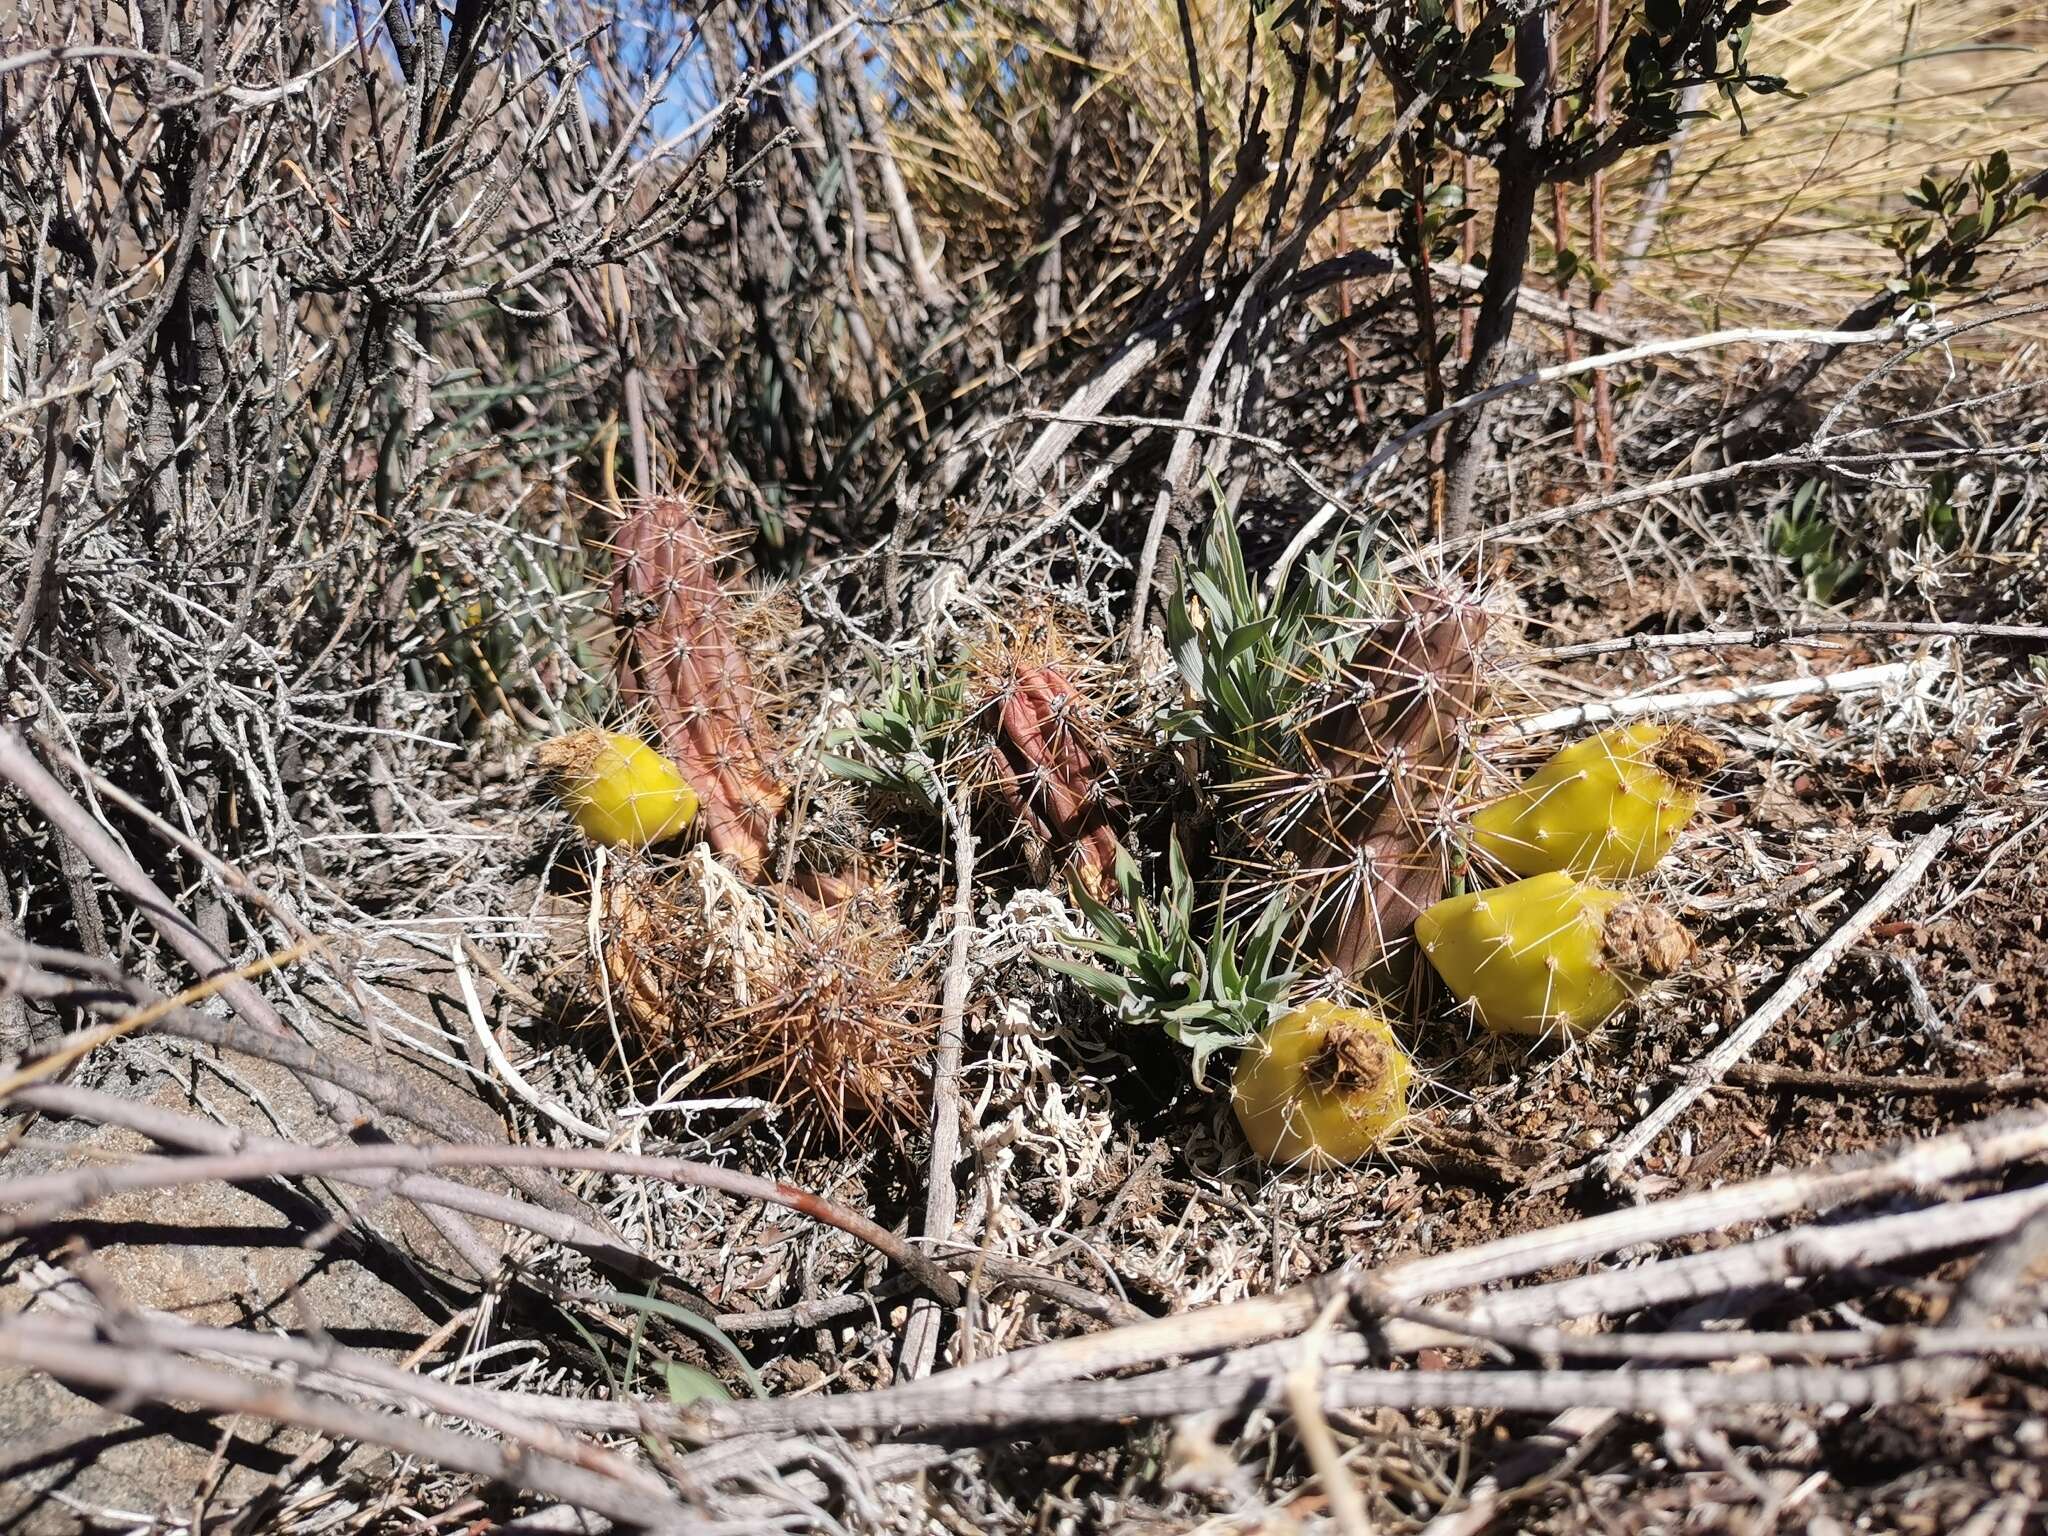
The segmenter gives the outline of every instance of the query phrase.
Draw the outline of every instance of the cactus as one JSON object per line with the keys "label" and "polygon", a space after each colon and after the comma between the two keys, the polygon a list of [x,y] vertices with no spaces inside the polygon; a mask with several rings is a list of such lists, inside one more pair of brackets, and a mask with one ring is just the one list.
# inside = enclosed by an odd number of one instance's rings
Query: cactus
{"label": "cactus", "polygon": [[1265,1162],[1326,1167],[1354,1162],[1377,1146],[1406,1119],[1414,1064],[1396,1040],[1390,1023],[1376,1012],[1316,1000],[1283,1016],[1242,1052],[1232,1083],[1232,1108],[1255,1153]]}
{"label": "cactus", "polygon": [[1519,875],[1530,876],[1561,870],[1602,880],[1623,881],[1647,872],[1661,860],[1700,804],[1700,782],[1721,763],[1721,752],[1709,739],[1683,726],[1668,727],[1646,722],[1610,729],[1560,750],[1515,792],[1479,810],[1471,819],[1476,847]]}
{"label": "cactus", "polygon": [[1277,840],[1303,902],[1311,943],[1326,963],[1351,976],[1378,966],[1446,887],[1453,844],[1445,820],[1461,769],[1468,727],[1485,698],[1478,657],[1490,617],[1476,602],[1449,593],[1407,598],[1404,613],[1373,628],[1330,696],[1298,731],[1300,766],[1271,775],[1267,821],[1282,828]]}
{"label": "cactus", "polygon": [[1443,900],[1421,915],[1414,928],[1421,951],[1449,988],[1494,1033],[1540,1037],[1554,1030],[1577,1036],[1595,1031],[1649,982],[1675,973],[1692,955],[1693,940],[1665,909],[1649,900],[1591,884],[1562,872],[1551,872],[1505,886]]}
{"label": "cactus", "polygon": [[793,1110],[797,1125],[815,1127],[840,1146],[867,1129],[901,1143],[925,1128],[929,1064],[938,1016],[928,1001],[928,978],[905,971],[908,943],[883,903],[859,895],[819,912],[785,907],[783,963],[771,986],[751,1008],[731,1019],[732,1037],[724,1052],[744,1077],[759,1082],[778,1102]]}
{"label": "cactus", "polygon": [[616,661],[626,702],[645,708],[658,728],[663,745],[701,797],[705,836],[716,850],[750,878],[760,875],[776,819],[788,796],[767,762],[770,734],[762,714],[750,664],[734,633],[731,594],[719,577],[720,545],[681,498],[656,498],[629,510],[615,539],[614,614],[621,635]]}
{"label": "cactus", "polygon": [[1017,823],[1034,877],[1048,881],[1062,868],[1072,873],[1089,895],[1101,900],[1111,892],[1121,845],[1113,826],[1119,808],[1113,795],[1108,726],[1091,684],[1079,682],[1083,667],[1054,619],[1043,617],[1021,623],[969,650],[965,668],[970,728],[986,738],[986,755],[979,776]]}
{"label": "cactus", "polygon": [[1010,810],[1029,827],[1047,869],[1065,865],[1097,899],[1107,894],[1121,845],[1111,825],[1110,777],[1086,700],[1058,670],[1041,666],[1019,670],[996,707],[994,787]]}
{"label": "cactus", "polygon": [[909,945],[891,917],[886,891],[835,885],[830,903],[791,890],[750,887],[700,845],[675,867],[626,860],[606,887],[602,980],[634,1035],[665,1059],[686,1058],[704,1066],[709,1085],[757,1088],[786,1111],[793,1129],[842,1145],[870,1131],[900,1141],[922,1127],[935,1014],[923,1000],[926,989],[905,963]]}
{"label": "cactus", "polygon": [[593,841],[611,847],[638,848],[673,837],[691,822],[698,808],[698,798],[673,763],[635,736],[586,728],[545,742],[536,753],[540,766],[553,777],[580,830]]}

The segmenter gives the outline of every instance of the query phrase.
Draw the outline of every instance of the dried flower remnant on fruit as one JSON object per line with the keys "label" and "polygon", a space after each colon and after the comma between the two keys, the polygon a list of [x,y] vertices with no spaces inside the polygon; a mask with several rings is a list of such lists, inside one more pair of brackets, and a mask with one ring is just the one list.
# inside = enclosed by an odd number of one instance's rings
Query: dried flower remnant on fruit
{"label": "dried flower remnant on fruit", "polygon": [[1477,848],[1517,874],[1533,875],[1562,870],[1604,880],[1626,880],[1647,872],[1663,858],[1699,806],[1701,782],[1721,765],[1722,753],[1712,741],[1691,728],[1643,722],[1609,729],[1560,750],[1514,792],[1476,812],[1471,821]]}
{"label": "dried flower remnant on fruit", "polygon": [[1511,884],[1441,901],[1417,919],[1416,937],[1423,954],[1456,997],[1472,1007],[1481,1024],[1493,1033],[1538,1036],[1556,1032],[1580,1036],[1600,1027],[1649,983],[1675,974],[1695,953],[1692,938],[1666,909],[1653,901],[1591,884],[1562,872],[1551,872]]}
{"label": "dried flower remnant on fruit", "polygon": [[553,780],[580,830],[593,841],[609,847],[638,848],[676,836],[693,820],[698,808],[698,797],[675,765],[635,736],[587,727],[543,743],[535,755],[539,765]]}
{"label": "dried flower remnant on fruit", "polygon": [[735,637],[733,598],[718,574],[723,549],[681,498],[655,498],[630,508],[615,538],[614,613],[621,637],[616,663],[626,702],[646,709],[658,726],[663,743],[702,797],[705,835],[712,846],[751,878],[762,871],[775,820],[788,796],[768,764],[770,736],[749,659]]}
{"label": "dried flower remnant on fruit", "polygon": [[1406,1120],[1414,1067],[1383,1014],[1318,1000],[1285,1014],[1243,1049],[1232,1081],[1232,1108],[1256,1155],[1269,1163],[1317,1168],[1342,1165],[1367,1155]]}
{"label": "dried flower remnant on fruit", "polygon": [[1698,947],[1691,936],[1663,906],[1642,897],[1622,901],[1608,910],[1602,927],[1603,959],[1622,975],[1648,980],[1664,979],[1677,973],[1691,960]]}
{"label": "dried flower remnant on fruit", "polygon": [[1308,899],[1304,902],[1317,952],[1332,967],[1354,976],[1380,963],[1446,886],[1450,844],[1442,822],[1456,786],[1469,727],[1485,699],[1479,659],[1491,617],[1474,600],[1453,594],[1419,594],[1406,599],[1407,611],[1370,634],[1341,690],[1299,733],[1303,762],[1298,783],[1273,794],[1290,822],[1282,843]]}

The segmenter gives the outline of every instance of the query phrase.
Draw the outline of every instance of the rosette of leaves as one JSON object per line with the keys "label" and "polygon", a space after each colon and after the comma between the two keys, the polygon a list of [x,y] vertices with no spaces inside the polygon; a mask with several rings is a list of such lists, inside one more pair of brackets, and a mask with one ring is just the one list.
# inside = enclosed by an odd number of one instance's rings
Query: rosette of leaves
{"label": "rosette of leaves", "polygon": [[1284,965],[1283,942],[1293,913],[1285,895],[1275,894],[1247,926],[1228,920],[1223,902],[1213,904],[1205,932],[1198,924],[1197,892],[1176,839],[1169,844],[1167,884],[1163,899],[1155,901],[1146,891],[1137,865],[1127,852],[1120,852],[1113,874],[1120,905],[1097,900],[1076,882],[1073,899],[1093,932],[1068,935],[1067,943],[1106,964],[1093,965],[1045,953],[1038,957],[1043,965],[1074,980],[1131,1025],[1160,1028],[1192,1052],[1194,1078],[1200,1082],[1208,1058],[1217,1050],[1242,1046],[1268,1025],[1299,972]]}
{"label": "rosette of leaves", "polygon": [[838,751],[821,754],[820,763],[833,776],[863,784],[936,818],[941,812],[945,791],[940,768],[948,748],[948,738],[960,722],[965,708],[965,681],[955,674],[931,679],[912,669],[897,669],[884,682],[878,702],[857,712],[854,726],[833,733],[829,740],[834,747],[859,746],[863,755],[857,758]]}
{"label": "rosette of leaves", "polygon": [[1332,549],[1306,559],[1301,578],[1276,597],[1262,593],[1248,571],[1234,523],[1219,493],[1201,563],[1188,568],[1165,610],[1166,637],[1186,690],[1184,703],[1161,722],[1170,741],[1202,745],[1221,755],[1220,771],[1232,780],[1250,776],[1286,755],[1290,715],[1302,700],[1330,682],[1356,651],[1361,623],[1381,616],[1381,603],[1373,568]]}
{"label": "rosette of leaves", "polygon": [[1201,566],[1189,571],[1167,611],[1168,638],[1186,687],[1186,703],[1164,722],[1171,738],[1198,745],[1226,817],[1226,859],[1248,873],[1239,902],[1255,904],[1268,892],[1285,895],[1303,920],[1294,944],[1348,976],[1370,971],[1406,938],[1416,915],[1442,894],[1453,853],[1446,815],[1465,758],[1469,724],[1485,705],[1479,652],[1489,621],[1476,596],[1451,579],[1407,589],[1382,578],[1371,562],[1334,551],[1308,564],[1290,590],[1269,596],[1252,581],[1227,512],[1218,507]]}

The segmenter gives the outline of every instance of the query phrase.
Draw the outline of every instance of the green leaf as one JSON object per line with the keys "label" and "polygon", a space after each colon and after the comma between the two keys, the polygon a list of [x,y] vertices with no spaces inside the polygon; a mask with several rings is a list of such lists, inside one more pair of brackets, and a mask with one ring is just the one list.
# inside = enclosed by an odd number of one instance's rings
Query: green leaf
{"label": "green leaf", "polygon": [[704,1400],[730,1401],[731,1395],[716,1377],[697,1367],[681,1362],[669,1361],[664,1368],[668,1395],[672,1403],[681,1406]]}
{"label": "green leaf", "polygon": [[1047,953],[1040,953],[1035,956],[1037,963],[1080,984],[1092,994],[1113,1004],[1131,992],[1130,984],[1123,976]]}
{"label": "green leaf", "polygon": [[598,1294],[597,1299],[642,1314],[659,1315],[713,1343],[733,1360],[755,1397],[765,1399],[768,1394],[757,1373],[737,1344],[711,1320],[690,1309],[657,1297],[607,1291]]}
{"label": "green leaf", "polygon": [[1505,72],[1494,72],[1478,77],[1485,83],[1505,89],[1519,89],[1525,82],[1517,75]]}
{"label": "green leaf", "polygon": [[818,761],[828,774],[839,778],[881,786],[892,782],[892,776],[875,765],[827,752],[819,754]]}
{"label": "green leaf", "polygon": [[1208,1060],[1219,1050],[1239,1048],[1245,1044],[1245,1037],[1237,1032],[1209,1027],[1180,1027],[1169,1027],[1168,1033],[1180,1044],[1190,1049],[1192,1055],[1191,1070],[1193,1079],[1198,1085],[1203,1081]]}

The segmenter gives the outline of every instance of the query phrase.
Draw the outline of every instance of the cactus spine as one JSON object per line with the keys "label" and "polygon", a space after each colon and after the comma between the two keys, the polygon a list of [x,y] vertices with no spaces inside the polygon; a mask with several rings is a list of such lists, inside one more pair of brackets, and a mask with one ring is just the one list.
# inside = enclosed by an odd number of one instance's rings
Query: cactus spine
{"label": "cactus spine", "polygon": [[1267,821],[1280,829],[1277,841],[1303,899],[1312,945],[1324,962],[1349,975],[1380,965],[1445,888],[1453,846],[1445,818],[1458,781],[1469,726],[1485,698],[1479,661],[1489,615],[1471,600],[1449,594],[1425,594],[1404,599],[1404,611],[1374,628],[1325,700],[1296,732],[1301,764],[1275,775]]}
{"label": "cactus spine", "polygon": [[625,701],[646,710],[659,730],[662,744],[702,800],[702,824],[710,845],[751,879],[760,875],[787,792],[770,767],[768,733],[749,662],[734,636],[731,595],[718,574],[723,551],[685,499],[670,497],[645,500],[628,511],[615,540],[614,612],[621,636],[616,660]]}

